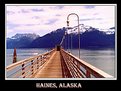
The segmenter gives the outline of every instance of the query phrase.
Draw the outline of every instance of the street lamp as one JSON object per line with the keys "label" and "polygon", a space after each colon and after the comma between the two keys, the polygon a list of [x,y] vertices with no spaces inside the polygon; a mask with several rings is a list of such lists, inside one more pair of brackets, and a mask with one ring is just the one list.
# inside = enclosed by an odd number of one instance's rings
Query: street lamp
{"label": "street lamp", "polygon": [[80,34],[79,21],[79,16],[75,13],[70,13],[67,17],[67,27],[69,27],[69,16],[72,15],[76,15],[77,16],[78,26],[78,32],[79,42],[78,47],[79,45],[79,59],[80,57]]}

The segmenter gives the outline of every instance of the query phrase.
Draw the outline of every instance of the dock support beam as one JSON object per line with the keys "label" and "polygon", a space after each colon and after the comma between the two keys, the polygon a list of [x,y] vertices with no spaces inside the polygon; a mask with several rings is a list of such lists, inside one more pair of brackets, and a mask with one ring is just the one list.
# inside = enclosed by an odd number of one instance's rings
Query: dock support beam
{"label": "dock support beam", "polygon": [[16,48],[14,48],[13,59],[13,63],[17,62],[17,57]]}

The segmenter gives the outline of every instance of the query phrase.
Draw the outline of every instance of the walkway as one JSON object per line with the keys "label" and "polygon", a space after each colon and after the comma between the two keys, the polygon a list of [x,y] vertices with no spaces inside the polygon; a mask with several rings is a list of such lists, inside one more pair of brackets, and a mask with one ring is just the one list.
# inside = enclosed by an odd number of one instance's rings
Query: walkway
{"label": "walkway", "polygon": [[53,54],[49,61],[47,61],[47,62],[44,66],[35,76],[35,78],[62,78],[62,70],[61,66],[60,53],[59,51],[55,51],[55,53],[53,53]]}

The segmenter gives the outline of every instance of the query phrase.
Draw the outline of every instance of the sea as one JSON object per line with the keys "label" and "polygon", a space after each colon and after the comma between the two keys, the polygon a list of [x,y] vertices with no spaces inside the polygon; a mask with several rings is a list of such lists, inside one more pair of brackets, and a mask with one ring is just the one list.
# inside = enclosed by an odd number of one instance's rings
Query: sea
{"label": "sea", "polygon": [[[116,58],[115,54],[115,50],[113,49],[108,48],[106,49],[80,49],[80,58],[86,62],[87,62],[92,65],[100,69],[109,74],[113,76],[115,76],[116,70],[116,62],[115,58],[116,60],[115,56]],[[26,48],[22,49],[18,49],[16,50],[17,52],[17,61],[20,61],[26,58],[27,58],[38,55],[39,54],[41,54],[49,51],[52,49],[38,48]],[[13,59],[13,55],[14,49],[6,49],[5,64],[5,66],[7,66],[11,64],[12,64]],[[68,49],[66,50],[70,52],[74,55],[78,57],[79,55],[79,50],[77,49]]]}

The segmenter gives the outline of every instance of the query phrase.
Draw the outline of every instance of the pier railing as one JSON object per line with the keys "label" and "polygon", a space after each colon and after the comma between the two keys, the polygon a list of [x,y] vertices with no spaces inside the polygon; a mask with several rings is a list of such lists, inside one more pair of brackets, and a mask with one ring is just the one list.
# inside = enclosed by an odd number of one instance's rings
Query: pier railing
{"label": "pier railing", "polygon": [[66,78],[101,78],[112,77],[112,76],[97,68],[82,60],[78,58],[70,53],[66,52],[65,50],[61,49],[61,61],[63,77]]}
{"label": "pier railing", "polygon": [[43,54],[38,55],[33,57],[28,58],[21,61],[19,61],[8,66],[6,68],[7,73],[6,74],[7,78],[28,78],[26,77],[30,78],[40,69],[43,67],[46,62],[51,56],[55,50],[55,49],[52,50]]}
{"label": "pier railing", "polygon": [[[62,71],[62,77],[65,78],[111,78],[112,76],[99,69],[84,61],[75,56],[61,48],[60,51],[60,55]],[[19,61],[10,65],[6,67],[6,77],[9,78],[33,78],[40,69],[41,71],[41,68],[45,66],[43,65],[49,60],[52,55],[54,55],[55,51],[57,51],[57,49],[54,49],[50,51],[43,54],[38,55],[33,57],[28,58],[21,61]]]}

